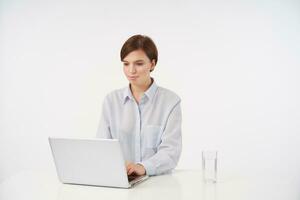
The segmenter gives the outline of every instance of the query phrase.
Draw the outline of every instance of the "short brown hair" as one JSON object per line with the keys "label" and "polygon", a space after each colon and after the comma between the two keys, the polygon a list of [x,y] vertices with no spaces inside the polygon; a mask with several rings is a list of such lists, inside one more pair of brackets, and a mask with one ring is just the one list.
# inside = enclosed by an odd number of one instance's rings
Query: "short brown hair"
{"label": "short brown hair", "polygon": [[144,51],[148,58],[152,61],[154,59],[156,66],[158,59],[158,53],[157,48],[155,44],[151,38],[147,36],[138,34],[138,35],[131,36],[123,45],[120,53],[121,61],[130,53],[133,51],[138,50],[140,49]]}

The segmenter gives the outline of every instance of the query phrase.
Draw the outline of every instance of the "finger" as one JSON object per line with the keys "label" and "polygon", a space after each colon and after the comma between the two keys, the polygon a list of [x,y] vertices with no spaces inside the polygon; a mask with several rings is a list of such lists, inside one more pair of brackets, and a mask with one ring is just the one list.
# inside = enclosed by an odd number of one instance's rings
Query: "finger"
{"label": "finger", "polygon": [[135,171],[135,169],[134,168],[130,168],[128,172],[128,175],[130,175],[134,173]]}
{"label": "finger", "polygon": [[130,175],[135,171],[133,170],[135,169],[131,168],[129,169],[127,174]]}
{"label": "finger", "polygon": [[131,174],[133,170],[134,171],[135,170],[135,166],[132,164],[130,164],[127,169],[127,174],[131,173],[129,174]]}
{"label": "finger", "polygon": [[131,163],[126,166],[127,171],[133,167],[132,163]]}
{"label": "finger", "polygon": [[126,169],[127,168],[131,167],[135,164],[131,163],[127,163],[126,165]]}
{"label": "finger", "polygon": [[127,166],[126,168],[127,170],[127,174],[128,174],[131,168],[131,166]]}

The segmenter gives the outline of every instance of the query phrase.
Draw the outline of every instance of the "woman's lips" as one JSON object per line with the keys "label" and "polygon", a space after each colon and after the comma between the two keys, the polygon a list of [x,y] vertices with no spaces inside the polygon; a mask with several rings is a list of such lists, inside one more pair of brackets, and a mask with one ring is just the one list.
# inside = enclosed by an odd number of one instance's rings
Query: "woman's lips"
{"label": "woman's lips", "polygon": [[135,76],[129,76],[127,77],[131,80],[137,79],[139,77]]}

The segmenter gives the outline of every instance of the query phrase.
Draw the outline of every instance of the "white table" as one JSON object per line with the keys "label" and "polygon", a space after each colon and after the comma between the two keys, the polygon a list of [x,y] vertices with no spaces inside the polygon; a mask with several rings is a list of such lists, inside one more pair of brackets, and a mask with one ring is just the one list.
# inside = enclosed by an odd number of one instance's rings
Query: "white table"
{"label": "white table", "polygon": [[182,199],[191,200],[197,199],[210,200],[270,200],[300,200],[300,184],[294,179],[285,179],[273,177],[271,178],[253,177],[249,178],[234,177],[221,180],[215,184],[206,184],[202,182],[202,176],[201,171],[195,170],[176,170],[171,174],[152,177],[146,181],[130,189],[124,189],[88,186],[63,184],[58,181],[56,174],[42,171],[23,171],[5,180],[0,185],[0,200],[56,200],[74,200],[78,199],[85,200],[110,200],[108,199],[124,200],[128,199],[133,200],[161,200],[178,200]]}

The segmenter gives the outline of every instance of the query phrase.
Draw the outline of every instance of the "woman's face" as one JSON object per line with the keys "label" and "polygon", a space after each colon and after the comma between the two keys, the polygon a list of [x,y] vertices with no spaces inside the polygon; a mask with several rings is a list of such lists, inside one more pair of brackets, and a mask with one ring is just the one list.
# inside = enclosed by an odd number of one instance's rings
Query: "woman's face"
{"label": "woman's face", "polygon": [[147,83],[149,83],[150,77],[150,70],[155,68],[155,62],[153,59],[152,63],[143,50],[136,50],[131,52],[123,59],[123,67],[124,73],[131,84],[141,86]]}

